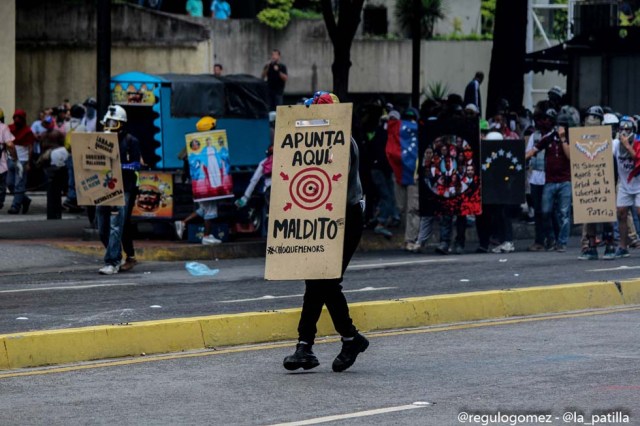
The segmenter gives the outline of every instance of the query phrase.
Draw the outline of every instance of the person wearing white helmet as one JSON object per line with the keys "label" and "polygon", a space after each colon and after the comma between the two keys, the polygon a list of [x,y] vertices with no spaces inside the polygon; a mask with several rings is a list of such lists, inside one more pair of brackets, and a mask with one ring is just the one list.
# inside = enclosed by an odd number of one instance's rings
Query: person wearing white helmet
{"label": "person wearing white helmet", "polygon": [[[104,260],[105,265],[98,272],[104,275],[110,275],[129,270],[137,264],[132,235],[131,214],[137,193],[137,172],[141,167],[141,153],[139,140],[126,131],[127,115],[123,107],[110,104],[102,122],[106,133],[117,133],[118,139],[125,201],[125,205],[117,207],[105,206],[97,206],[96,211],[97,225],[101,241],[106,249]],[[127,257],[125,262],[122,258],[123,249]]]}

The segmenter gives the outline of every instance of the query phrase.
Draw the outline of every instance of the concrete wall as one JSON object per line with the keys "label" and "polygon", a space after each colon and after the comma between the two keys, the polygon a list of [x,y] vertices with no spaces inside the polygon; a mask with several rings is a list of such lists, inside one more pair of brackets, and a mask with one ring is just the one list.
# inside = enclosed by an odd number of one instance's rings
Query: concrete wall
{"label": "concrete wall", "polygon": [[4,109],[5,117],[5,123],[10,123],[15,107],[16,67],[16,51],[15,47],[16,33],[16,4],[15,0],[5,0],[0,2],[0,15],[2,18],[2,23],[0,27],[0,63],[0,101],[0,108]]}
{"label": "concrete wall", "polygon": [[[289,74],[286,90],[287,94],[308,94],[313,91],[332,88],[331,64],[333,60],[333,48],[328,38],[322,21],[292,21],[284,31],[274,31],[250,21],[241,20],[213,21],[212,28],[214,62],[223,63],[226,73],[245,73],[259,75],[273,48],[279,48],[282,53],[282,62],[287,65]],[[411,93],[411,40],[384,40],[356,39],[353,44],[351,54],[352,65],[350,77],[350,91],[357,93]],[[448,84],[451,90],[460,93],[478,69],[488,74],[492,44],[488,41],[477,42],[473,41],[423,41],[421,51],[421,86],[425,87],[432,82],[439,81]]]}
{"label": "concrete wall", "polygon": [[[457,18],[461,24],[463,34],[479,34],[481,26],[481,0],[444,0],[445,18],[436,22],[435,35],[448,35],[453,33],[454,29],[454,22]],[[396,0],[367,0],[364,5],[379,6],[385,6],[387,9],[388,31],[391,34],[403,34],[404,30],[400,28],[395,16],[395,12]]]}
{"label": "concrete wall", "polygon": [[[27,89],[17,92],[16,103],[27,111],[29,120],[34,119],[36,113],[42,108],[59,105],[63,99],[70,99],[71,103],[81,102],[89,96],[96,96],[96,50],[83,47],[50,47],[34,49],[27,51],[18,51],[16,59],[17,86]],[[111,74],[113,75],[129,71],[140,71],[150,73],[207,73],[212,68],[209,41],[190,47],[155,48],[141,47],[113,46]]]}
{"label": "concrete wall", "polygon": [[[17,9],[18,20],[30,23],[18,27],[17,40],[18,51],[14,68],[17,76],[14,87],[19,87],[16,100],[17,105],[27,110],[29,121],[34,118],[39,109],[57,105],[67,98],[72,102],[81,102],[89,96],[96,96],[96,12],[94,2],[80,3],[41,4],[34,0],[21,0]],[[206,26],[181,17],[157,12],[131,5],[114,5],[112,11],[112,40],[111,75],[133,70],[151,73],[206,73],[212,70],[210,29]],[[56,25],[50,25],[52,16],[56,17]]]}

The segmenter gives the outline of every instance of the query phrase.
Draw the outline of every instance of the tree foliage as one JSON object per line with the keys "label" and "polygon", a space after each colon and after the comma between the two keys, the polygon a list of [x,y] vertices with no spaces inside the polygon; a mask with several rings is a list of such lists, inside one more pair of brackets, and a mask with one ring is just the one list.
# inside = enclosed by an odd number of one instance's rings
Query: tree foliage
{"label": "tree foliage", "polygon": [[[425,39],[429,39],[433,38],[435,25],[438,20],[444,19],[445,15],[444,0],[421,0],[421,37]],[[396,4],[395,13],[396,18],[402,28],[408,31],[411,29],[412,22],[414,14],[413,4],[413,0],[397,0]]]}
{"label": "tree foliage", "polygon": [[291,18],[290,11],[295,0],[268,0],[268,4],[269,6],[258,13],[257,17],[259,21],[268,26],[275,29],[280,30],[287,26]]}

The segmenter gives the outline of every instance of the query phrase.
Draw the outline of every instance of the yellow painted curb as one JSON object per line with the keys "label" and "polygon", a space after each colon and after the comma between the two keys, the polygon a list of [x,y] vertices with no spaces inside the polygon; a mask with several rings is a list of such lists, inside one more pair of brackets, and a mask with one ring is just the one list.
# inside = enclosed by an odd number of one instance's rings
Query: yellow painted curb
{"label": "yellow painted curb", "polygon": [[[0,370],[49,365],[137,355],[176,352],[187,350],[295,339],[301,309],[287,309],[273,312],[258,312],[142,322],[125,325],[92,327],[0,335]],[[397,300],[356,303],[350,305],[351,314],[357,327],[363,331],[370,331],[413,327],[588,309],[635,304],[640,304],[640,280],[618,282],[603,282],[549,286],[409,298]],[[325,308],[318,325],[318,336],[336,334]]]}

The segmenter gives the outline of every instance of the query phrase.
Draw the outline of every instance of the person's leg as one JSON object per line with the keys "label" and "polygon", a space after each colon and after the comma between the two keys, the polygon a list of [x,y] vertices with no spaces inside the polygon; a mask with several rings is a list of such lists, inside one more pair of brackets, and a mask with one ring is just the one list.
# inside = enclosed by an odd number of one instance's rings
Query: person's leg
{"label": "person's leg", "polygon": [[421,216],[420,221],[420,226],[417,243],[420,247],[424,247],[433,234],[433,230],[434,216]]}
{"label": "person's leg", "polygon": [[[357,332],[349,313],[349,309],[340,284],[342,278],[335,287],[331,287],[325,299],[325,303],[330,314],[335,327],[339,334],[344,337],[353,337]],[[344,273],[353,255],[359,244],[362,234],[363,224],[362,213],[359,205],[347,207],[347,213],[345,229],[345,240],[343,246],[342,275]]]}
{"label": "person's leg", "polygon": [[548,225],[545,229],[543,218],[542,209],[542,194],[544,185],[535,185],[530,185],[531,191],[531,202],[534,212],[534,228],[535,232],[534,243],[537,247],[535,249],[544,247],[545,240],[548,236],[544,232],[549,229]]}
{"label": "person's leg", "polygon": [[558,247],[566,247],[568,240],[570,231],[571,221],[570,217],[572,197],[571,186],[571,182],[564,182],[559,184],[558,196],[559,208],[559,223],[560,229],[558,239]]}
{"label": "person's leg", "polygon": [[627,249],[628,245],[628,227],[627,223],[628,213],[628,207],[624,206],[625,207],[617,207],[617,214],[618,224],[620,232],[620,248]]}
{"label": "person's leg", "polygon": [[18,168],[18,164],[19,163],[15,162],[14,167],[15,173],[14,192],[14,196],[11,209],[18,212],[22,209],[23,204],[25,203],[28,198],[25,194],[26,188],[26,181],[27,173],[25,169],[26,162],[22,162],[22,173],[19,172]]}
{"label": "person's leg", "polygon": [[66,161],[66,165],[68,173],[68,187],[67,198],[64,203],[70,205],[73,209],[73,207],[77,207],[77,196],[75,186],[75,180],[74,173],[73,160],[71,155],[69,155]]}
{"label": "person's leg", "polygon": [[106,248],[104,258],[105,266],[98,271],[102,274],[112,274],[117,273],[120,267],[122,247],[121,246],[121,235],[124,218],[124,207],[97,206],[96,211],[96,216],[98,229],[101,241]]}
{"label": "person's leg", "polygon": [[553,248],[550,246],[558,239],[553,228],[552,216],[555,216],[554,205],[554,194],[555,184],[548,183],[543,186],[541,205],[544,229],[543,234],[549,236],[553,235],[553,241],[545,241],[545,248],[549,249]]}
{"label": "person's leg", "polygon": [[436,247],[436,252],[442,254],[448,254],[450,246],[451,240],[452,231],[453,223],[453,217],[447,215],[440,217],[439,228],[439,244],[437,248]]}
{"label": "person's leg", "polygon": [[2,209],[3,208],[6,196],[6,180],[8,173],[9,172],[2,172],[4,173],[0,173],[0,209]]}
{"label": "person's leg", "polygon": [[405,236],[405,241],[414,243],[417,241],[420,223],[419,198],[419,194],[418,185],[409,185],[406,190],[407,198],[407,202]]}
{"label": "person's leg", "polygon": [[479,245],[476,252],[483,253],[487,253],[489,250],[491,227],[491,214],[488,205],[482,205],[482,214],[476,216],[476,233],[477,231]]}
{"label": "person's leg", "polygon": [[392,193],[389,192],[387,182],[386,184],[384,173],[380,170],[372,168],[371,173],[372,182],[378,191],[379,198],[378,207],[377,222],[383,227],[392,216],[393,212],[392,206],[394,201],[392,198]]}
{"label": "person's leg", "polygon": [[132,192],[125,192],[125,206],[123,223],[122,242],[123,251],[124,251],[128,259],[135,259],[135,251],[133,241],[134,228],[131,221],[132,211],[136,200],[137,190],[133,190]]}

